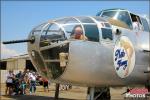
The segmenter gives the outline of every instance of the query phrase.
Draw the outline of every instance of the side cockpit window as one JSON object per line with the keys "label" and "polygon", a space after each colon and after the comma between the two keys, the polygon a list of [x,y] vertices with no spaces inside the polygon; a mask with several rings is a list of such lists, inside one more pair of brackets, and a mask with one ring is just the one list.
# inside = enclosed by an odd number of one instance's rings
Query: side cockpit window
{"label": "side cockpit window", "polygon": [[86,37],[88,41],[99,42],[99,31],[97,27],[97,25],[92,24],[94,25],[85,25],[87,24],[83,25],[84,26],[85,34]]}
{"label": "side cockpit window", "polygon": [[67,34],[68,39],[72,39],[85,40],[96,42],[99,42],[99,32],[97,26],[98,25],[83,24],[83,28],[82,25],[78,24],[79,25],[70,25],[64,26],[64,28]]}
{"label": "side cockpit window", "polygon": [[143,28],[142,23],[139,16],[135,15],[131,13],[130,14],[132,20],[133,30],[138,30],[136,31],[141,30],[142,32]]}
{"label": "side cockpit window", "polygon": [[82,26],[79,24],[74,24],[70,25],[66,25],[65,24],[64,29],[66,33],[66,37],[69,39],[75,39],[84,40],[84,35]]}
{"label": "side cockpit window", "polygon": [[150,27],[146,19],[142,18],[141,17],[142,24],[143,22],[144,31],[149,32],[150,32]]}
{"label": "side cockpit window", "polygon": [[83,36],[84,39],[89,41],[98,42],[99,42],[99,31],[96,23],[89,17],[77,17],[81,22],[83,26],[85,34],[85,36]]}
{"label": "side cockpit window", "polygon": [[[98,22],[99,32],[101,32],[102,36],[102,40],[107,41],[112,41],[113,39],[112,28],[110,24],[104,19],[100,17],[92,17]],[[98,37],[98,36],[97,35],[97,37]]]}
{"label": "side cockpit window", "polygon": [[86,40],[87,39],[84,34],[83,31],[83,27],[82,29],[81,25],[76,25],[73,29],[72,31],[71,38],[82,40]]}
{"label": "side cockpit window", "polygon": [[112,30],[108,28],[101,28],[102,32],[102,38],[109,41],[109,40],[113,40]]}

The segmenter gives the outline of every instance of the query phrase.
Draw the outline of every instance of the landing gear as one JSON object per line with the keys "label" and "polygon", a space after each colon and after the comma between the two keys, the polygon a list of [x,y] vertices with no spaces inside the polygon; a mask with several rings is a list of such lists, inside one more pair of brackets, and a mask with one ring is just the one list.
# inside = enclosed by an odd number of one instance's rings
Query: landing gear
{"label": "landing gear", "polygon": [[149,89],[148,90],[148,94],[146,94],[146,97],[150,97],[150,80],[147,80],[146,85],[145,83],[145,88]]}
{"label": "landing gear", "polygon": [[56,87],[55,94],[55,99],[53,100],[58,100],[59,96],[59,90],[60,84],[58,83],[56,83]]}
{"label": "landing gear", "polygon": [[149,93],[150,91],[150,80],[147,80],[147,82],[145,86],[148,90]]}
{"label": "landing gear", "polygon": [[111,99],[110,92],[110,91],[109,87],[96,87],[94,88],[93,86],[92,88],[88,88],[88,96],[87,100],[101,100],[105,99],[106,100],[110,100]]}
{"label": "landing gear", "polygon": [[93,87],[88,87],[87,94],[87,100],[94,100],[94,96],[95,88]]}

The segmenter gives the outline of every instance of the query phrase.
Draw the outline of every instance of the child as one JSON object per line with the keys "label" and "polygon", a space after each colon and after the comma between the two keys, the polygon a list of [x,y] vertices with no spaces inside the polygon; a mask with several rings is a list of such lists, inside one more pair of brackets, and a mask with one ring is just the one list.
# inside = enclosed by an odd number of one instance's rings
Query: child
{"label": "child", "polygon": [[21,93],[21,94],[25,95],[23,94],[26,94],[26,90],[25,92],[26,88],[26,83],[22,80],[20,85]]}

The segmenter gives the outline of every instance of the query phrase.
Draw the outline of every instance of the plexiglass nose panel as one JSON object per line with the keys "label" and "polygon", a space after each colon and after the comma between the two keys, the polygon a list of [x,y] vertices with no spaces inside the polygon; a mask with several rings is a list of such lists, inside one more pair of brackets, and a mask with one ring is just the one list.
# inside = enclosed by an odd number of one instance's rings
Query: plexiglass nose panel
{"label": "plexiglass nose panel", "polygon": [[41,34],[42,32],[40,42],[40,47],[51,45],[51,43],[52,43],[65,40],[65,36],[64,33],[60,27],[61,26],[59,26],[55,23],[50,23],[46,25],[43,29],[42,31],[41,29]]}

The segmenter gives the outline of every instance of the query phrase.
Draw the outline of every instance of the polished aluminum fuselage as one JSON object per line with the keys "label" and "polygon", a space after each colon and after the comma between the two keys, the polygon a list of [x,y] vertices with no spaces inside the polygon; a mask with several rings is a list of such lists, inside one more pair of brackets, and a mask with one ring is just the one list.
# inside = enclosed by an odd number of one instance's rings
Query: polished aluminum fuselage
{"label": "polished aluminum fuselage", "polygon": [[[97,43],[88,41],[73,41],[70,43],[69,56],[69,63],[67,67],[65,72],[63,74],[58,80],[65,81],[63,80],[73,83],[81,84],[89,86],[114,86],[142,84],[145,84],[148,79],[150,78],[148,75],[143,72],[146,71],[149,66],[149,53],[146,53],[142,51],[142,49],[137,45],[141,45],[138,41],[137,43],[139,37],[137,37],[133,31],[129,31],[125,29],[122,29],[123,31],[122,35],[126,35],[127,36],[131,39],[134,44],[135,52],[135,66],[131,74],[127,77],[122,79],[123,78],[118,77],[118,76],[115,71],[113,59],[113,51],[115,43],[115,40],[111,42],[107,42],[101,41],[101,43]],[[144,44],[144,41],[147,39],[145,38],[145,40],[141,40]],[[148,37],[148,32],[147,34],[146,32],[147,36],[144,37],[147,37]],[[140,35],[144,34],[145,33],[140,33],[142,34]]]}
{"label": "polished aluminum fuselage", "polygon": [[[136,85],[144,85],[149,78],[150,78],[150,74],[146,73],[143,72],[146,71],[149,66],[149,53],[144,51],[145,50],[149,50],[149,33],[147,32],[138,31],[138,35],[137,36],[136,31],[123,28],[114,26],[111,27],[114,28],[118,28],[123,32],[119,35],[112,34],[114,39],[111,41],[107,41],[103,40],[100,32],[100,42],[94,42],[83,40],[68,40],[69,44],[69,50],[68,63],[62,75],[55,79],[51,79],[48,71],[49,71],[47,67],[45,67],[46,70],[47,68],[47,77],[56,82],[69,83],[77,85],[96,87],[107,86],[115,86]],[[130,39],[133,44],[135,52],[135,65],[133,70],[129,76],[125,78],[120,78],[117,74],[115,70],[113,59],[114,48],[116,40],[122,36],[126,36]],[[36,50],[39,54],[40,58],[36,58],[42,60],[43,64],[42,68],[43,67],[44,67],[44,58],[42,57],[39,45],[40,38],[40,34],[34,34],[36,40],[34,44],[28,43],[28,49],[32,62],[35,66],[37,66],[37,62],[35,62],[31,56],[33,56],[31,54],[32,50]],[[42,74],[40,70],[40,68],[36,67],[38,71]],[[30,34],[29,38],[32,35]]]}

